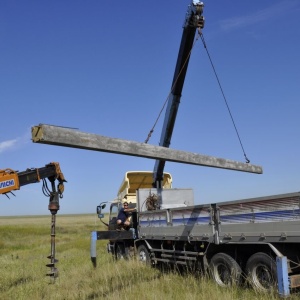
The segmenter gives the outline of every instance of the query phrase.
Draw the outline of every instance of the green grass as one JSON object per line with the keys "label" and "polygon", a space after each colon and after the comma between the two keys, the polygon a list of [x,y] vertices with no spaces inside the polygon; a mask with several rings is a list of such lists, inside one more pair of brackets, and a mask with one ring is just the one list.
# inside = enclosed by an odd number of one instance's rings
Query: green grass
{"label": "green grass", "polygon": [[[57,265],[59,272],[59,276],[54,283],[45,274],[50,270],[45,265],[50,261],[46,258],[50,253],[50,233],[51,215],[39,217],[0,217],[0,299],[28,299],[32,300],[39,299],[140,299],[146,300],[161,299],[172,299],[176,300],[191,299],[219,300],[240,299],[247,300],[258,299],[263,300],[280,298],[275,294],[257,294],[253,290],[245,288],[236,288],[224,289],[217,286],[210,280],[189,274],[181,274],[175,271],[163,272],[157,269],[145,266],[135,260],[127,261],[114,261],[106,251],[106,241],[97,241],[97,253],[98,267],[94,269],[90,261],[90,232],[94,230],[100,230],[104,228],[94,215],[57,215],[56,242],[56,258],[60,261]],[[299,295],[292,295],[291,300],[299,299]]]}

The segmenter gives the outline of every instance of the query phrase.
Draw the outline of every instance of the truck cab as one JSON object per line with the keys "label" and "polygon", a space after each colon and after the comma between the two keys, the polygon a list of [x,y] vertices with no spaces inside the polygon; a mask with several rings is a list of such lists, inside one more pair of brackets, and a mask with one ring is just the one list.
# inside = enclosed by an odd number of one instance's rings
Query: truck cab
{"label": "truck cab", "polygon": [[[123,180],[118,191],[117,198],[111,201],[107,202],[102,202],[97,208],[97,212],[98,216],[103,223],[107,226],[109,231],[111,230],[113,231],[117,229],[117,217],[119,212],[122,207],[124,202],[128,202],[130,208],[136,208],[137,204],[137,190],[142,189],[151,189],[153,186],[153,172],[149,171],[130,171],[126,172]],[[164,189],[172,189],[172,177],[170,173],[164,173],[162,185]],[[101,212],[106,208],[106,203],[110,203],[109,216],[108,225],[101,220],[104,218],[104,214]],[[136,212],[132,212],[132,223],[131,227],[137,229],[137,216]]]}

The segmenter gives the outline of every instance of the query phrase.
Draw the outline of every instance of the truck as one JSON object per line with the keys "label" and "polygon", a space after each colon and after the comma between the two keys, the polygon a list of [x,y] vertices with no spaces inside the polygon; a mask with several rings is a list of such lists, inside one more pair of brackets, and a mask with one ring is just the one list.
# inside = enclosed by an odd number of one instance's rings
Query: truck
{"label": "truck", "polygon": [[[295,288],[300,287],[300,263],[299,259],[300,243],[300,192],[223,202],[208,203],[199,205],[194,204],[193,189],[172,188],[172,175],[164,172],[165,160],[159,159],[155,162],[154,171],[132,171],[126,173],[117,194],[117,198],[112,201],[100,203],[97,207],[98,218],[107,226],[107,230],[91,232],[91,258],[93,265],[97,267],[96,240],[108,240],[107,250],[116,259],[128,259],[133,257],[150,266],[167,265],[182,266],[192,271],[207,274],[220,286],[231,286],[246,283],[260,291],[269,291],[277,288],[281,295],[286,296]],[[200,34],[204,24],[203,10],[204,4],[199,1],[192,1],[188,8],[183,27],[182,37],[159,145],[163,147],[169,147],[173,131],[187,69],[196,31]],[[131,213],[131,226],[125,230],[118,230],[116,221],[118,213],[125,201],[136,210]],[[104,208],[110,203],[108,222],[104,221]]]}
{"label": "truck", "polygon": [[[300,192],[223,202],[194,205],[193,189],[177,189],[171,187],[171,175],[166,172],[163,188],[159,189],[151,187],[136,189],[134,193],[130,188],[132,180],[132,187],[136,187],[135,178],[140,178],[142,172],[127,172],[119,191],[118,198],[111,203],[110,207],[108,231],[93,231],[91,238],[91,259],[96,267],[96,240],[103,239],[108,239],[107,251],[117,259],[129,259],[135,255],[138,260],[150,266],[157,266],[162,264],[183,266],[194,272],[209,274],[218,285],[223,286],[241,285],[245,283],[260,291],[267,291],[278,288],[281,294],[286,295],[292,290],[300,286],[300,263],[299,259],[300,243]],[[133,215],[131,228],[127,231],[118,231],[114,229],[117,211],[124,201],[128,202],[131,207],[136,207],[136,211]],[[105,216],[101,213],[106,203],[102,203],[96,209],[101,220]],[[144,172],[145,176],[152,174]]]}

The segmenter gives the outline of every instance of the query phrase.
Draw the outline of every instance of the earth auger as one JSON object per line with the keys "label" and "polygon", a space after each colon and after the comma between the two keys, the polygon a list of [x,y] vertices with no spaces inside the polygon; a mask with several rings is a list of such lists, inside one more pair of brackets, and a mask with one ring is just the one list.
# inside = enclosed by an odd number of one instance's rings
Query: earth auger
{"label": "earth auger", "polygon": [[[0,194],[4,194],[8,197],[9,192],[14,195],[13,190],[19,190],[21,186],[42,181],[43,181],[43,185],[42,190],[45,196],[49,197],[49,203],[48,208],[51,214],[51,253],[47,258],[51,260],[46,266],[50,268],[50,270],[46,275],[54,279],[58,277],[58,269],[56,268],[56,264],[58,261],[55,257],[55,239],[56,219],[56,215],[59,209],[59,199],[63,197],[65,177],[61,171],[59,163],[55,162],[52,162],[41,168],[32,168],[22,172],[15,171],[11,169],[0,170]],[[48,187],[46,179],[50,180],[51,186],[51,191]],[[59,182],[56,188],[56,180]]]}

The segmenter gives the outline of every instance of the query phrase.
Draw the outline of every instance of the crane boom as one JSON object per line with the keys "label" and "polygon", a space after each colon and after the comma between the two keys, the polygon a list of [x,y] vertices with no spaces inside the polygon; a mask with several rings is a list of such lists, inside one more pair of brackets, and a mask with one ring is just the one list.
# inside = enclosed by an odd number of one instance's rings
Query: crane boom
{"label": "crane boom", "polygon": [[[202,16],[204,4],[199,1],[192,1],[188,8],[185,21],[183,27],[183,31],[179,51],[176,65],[171,88],[171,92],[169,96],[160,141],[159,145],[163,147],[169,147],[175,123],[177,113],[180,102],[181,95],[189,61],[190,55],[193,45],[196,29],[202,29],[204,26],[204,17]],[[153,173],[154,186],[160,187],[160,183],[163,179],[163,175],[165,163],[165,160],[156,160]]]}

